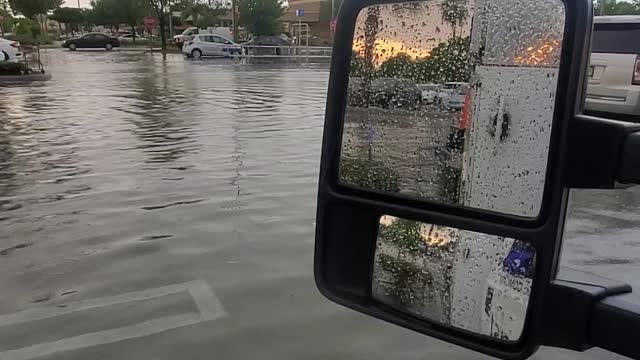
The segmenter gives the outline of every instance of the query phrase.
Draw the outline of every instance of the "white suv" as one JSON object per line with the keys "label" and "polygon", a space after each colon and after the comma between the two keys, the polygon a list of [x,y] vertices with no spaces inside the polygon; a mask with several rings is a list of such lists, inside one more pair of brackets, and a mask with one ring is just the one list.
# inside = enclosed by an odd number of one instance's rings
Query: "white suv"
{"label": "white suv", "polygon": [[591,61],[588,71],[588,82],[585,105],[585,109],[592,112],[603,113],[612,117],[632,118],[632,120],[640,119],[640,16],[630,15],[619,16],[600,16],[594,18],[594,26]]}
{"label": "white suv", "polygon": [[0,37],[0,61],[8,61],[17,62],[20,57],[22,57],[22,52],[20,49],[20,45],[18,42],[9,40]]}

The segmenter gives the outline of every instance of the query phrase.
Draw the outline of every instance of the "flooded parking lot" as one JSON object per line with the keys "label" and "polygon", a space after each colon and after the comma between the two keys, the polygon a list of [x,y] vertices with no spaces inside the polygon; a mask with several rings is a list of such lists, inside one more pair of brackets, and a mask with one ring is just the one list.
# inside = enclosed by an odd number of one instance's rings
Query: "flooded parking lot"
{"label": "flooded parking lot", "polygon": [[[180,54],[170,54],[165,61],[160,55],[137,52],[66,52],[57,49],[44,51],[43,59],[54,79],[41,85],[0,88],[0,341],[0,359],[265,359],[360,359],[487,358],[472,352],[377,321],[334,305],[320,295],[313,282],[312,263],[316,192],[328,71],[327,65],[241,65],[227,60],[185,61]],[[640,189],[575,192],[562,264],[640,285],[636,275],[640,269]],[[536,357],[611,359],[614,355],[598,350],[584,354],[545,349]]]}

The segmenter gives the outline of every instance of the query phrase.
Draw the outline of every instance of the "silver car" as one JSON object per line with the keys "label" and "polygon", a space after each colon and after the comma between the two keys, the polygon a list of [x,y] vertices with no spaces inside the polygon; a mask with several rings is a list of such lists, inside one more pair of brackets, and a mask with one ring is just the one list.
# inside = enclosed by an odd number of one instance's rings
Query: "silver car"
{"label": "silver car", "polygon": [[609,114],[613,117],[628,117],[637,118],[640,114],[640,16],[626,16],[602,16],[594,18],[594,27],[591,62],[588,71],[588,82],[585,106],[586,111]]}

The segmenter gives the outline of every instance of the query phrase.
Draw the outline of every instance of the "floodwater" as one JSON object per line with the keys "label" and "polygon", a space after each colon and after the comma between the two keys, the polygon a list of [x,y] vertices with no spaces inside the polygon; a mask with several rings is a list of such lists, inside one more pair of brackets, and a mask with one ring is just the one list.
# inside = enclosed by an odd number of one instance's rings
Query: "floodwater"
{"label": "floodwater", "polygon": [[[487,357],[364,316],[328,302],[316,291],[312,274],[315,203],[328,70],[327,65],[242,65],[224,60],[187,61],[178,54],[170,54],[164,62],[160,55],[135,52],[78,51],[74,53],[46,49],[42,57],[54,79],[39,86],[0,87],[0,359],[386,359],[478,359]],[[562,263],[639,285],[637,275],[640,264],[640,188],[575,193]],[[607,359],[615,356],[599,349],[583,354],[560,350],[542,349],[536,358]]]}

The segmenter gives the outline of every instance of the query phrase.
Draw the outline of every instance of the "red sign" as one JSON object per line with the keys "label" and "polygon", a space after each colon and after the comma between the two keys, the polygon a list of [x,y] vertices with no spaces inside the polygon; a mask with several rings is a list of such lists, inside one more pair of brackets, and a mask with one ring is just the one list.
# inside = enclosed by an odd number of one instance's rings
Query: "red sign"
{"label": "red sign", "polygon": [[331,30],[335,31],[336,29],[336,19],[334,19],[330,21],[330,30]]}
{"label": "red sign", "polygon": [[156,24],[156,20],[154,17],[150,16],[146,16],[143,20],[145,27],[150,31],[154,28]]}

